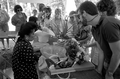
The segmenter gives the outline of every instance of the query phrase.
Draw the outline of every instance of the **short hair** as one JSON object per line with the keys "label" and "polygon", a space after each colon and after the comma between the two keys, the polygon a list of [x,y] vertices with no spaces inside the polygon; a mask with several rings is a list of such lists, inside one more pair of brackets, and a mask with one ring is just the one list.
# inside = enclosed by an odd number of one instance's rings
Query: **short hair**
{"label": "short hair", "polygon": [[34,16],[30,16],[32,17],[29,17],[29,22],[32,22],[37,23],[38,18]]}
{"label": "short hair", "polygon": [[20,9],[21,9],[21,12],[23,10],[21,6],[19,5],[15,5],[14,8],[14,12],[17,13],[17,10]]}
{"label": "short hair", "polygon": [[34,8],[33,12],[37,12],[36,8],[35,10]]}
{"label": "short hair", "polygon": [[57,8],[55,10],[55,15],[57,13],[61,13],[61,9]]}
{"label": "short hair", "polygon": [[80,11],[82,14],[84,10],[85,11],[89,14],[91,15],[95,15],[99,13],[98,12],[96,5],[92,2],[90,1],[86,1],[80,4],[82,5],[79,6],[77,11]]}
{"label": "short hair", "polygon": [[72,11],[68,14],[70,15],[77,14],[77,12],[76,11]]}
{"label": "short hair", "polygon": [[43,11],[43,8],[46,6],[42,3],[40,3],[39,6],[39,12]]}
{"label": "short hair", "polygon": [[[29,17],[29,22],[33,22],[37,24],[38,18],[34,16],[30,16],[32,17]],[[38,24],[35,30],[35,32],[38,28]]]}
{"label": "short hair", "polygon": [[46,18],[50,19],[52,9],[51,11],[51,8],[48,6],[46,7],[42,10],[46,12],[45,13],[49,12],[50,13],[48,17]]}
{"label": "short hair", "polygon": [[115,16],[115,15],[117,12],[115,2],[112,0],[101,0],[97,3],[97,7],[100,12],[105,12],[106,11],[107,12],[107,16]]}
{"label": "short hair", "polygon": [[36,23],[32,22],[28,22],[26,23],[21,25],[20,32],[19,30],[18,35],[22,38],[26,37],[25,36],[25,35],[29,35],[33,32],[32,31],[36,29],[37,25]]}

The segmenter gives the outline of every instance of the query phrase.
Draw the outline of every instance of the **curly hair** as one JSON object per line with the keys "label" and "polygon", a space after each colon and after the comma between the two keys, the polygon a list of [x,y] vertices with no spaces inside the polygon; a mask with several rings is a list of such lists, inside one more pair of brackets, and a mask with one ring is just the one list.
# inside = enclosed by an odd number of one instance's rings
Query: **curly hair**
{"label": "curly hair", "polygon": [[14,8],[14,12],[17,13],[17,10],[20,9],[22,11],[23,10],[21,6],[19,5],[15,5]]}
{"label": "curly hair", "polygon": [[116,12],[117,14],[115,2],[112,0],[101,0],[97,3],[97,7],[100,12],[105,12],[106,11],[107,12],[107,16],[115,16]]}

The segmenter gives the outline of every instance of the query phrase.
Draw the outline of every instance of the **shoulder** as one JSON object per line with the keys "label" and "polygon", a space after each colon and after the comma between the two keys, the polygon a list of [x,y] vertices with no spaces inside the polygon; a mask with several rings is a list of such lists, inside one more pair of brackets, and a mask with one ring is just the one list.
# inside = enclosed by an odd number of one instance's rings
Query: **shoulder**
{"label": "shoulder", "polygon": [[118,30],[120,27],[120,20],[117,19],[113,17],[106,17],[104,20],[103,27],[102,25],[102,30],[109,30],[107,31],[112,30],[116,30],[114,29]]}
{"label": "shoulder", "polygon": [[17,14],[14,14],[12,17],[12,19],[14,19],[18,17]]}

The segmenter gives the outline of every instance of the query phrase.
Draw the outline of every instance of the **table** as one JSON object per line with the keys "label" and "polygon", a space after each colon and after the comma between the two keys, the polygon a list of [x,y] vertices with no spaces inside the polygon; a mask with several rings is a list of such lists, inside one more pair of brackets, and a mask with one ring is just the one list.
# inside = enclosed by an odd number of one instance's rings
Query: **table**
{"label": "table", "polygon": [[0,39],[12,39],[15,43],[16,34],[18,34],[14,31],[9,31],[8,34],[7,34],[0,36]]}
{"label": "table", "polygon": [[95,69],[95,66],[90,62],[85,61],[85,62],[80,65],[76,64],[72,67],[68,68],[58,69],[52,69],[50,70],[52,75],[57,74],[66,73],[71,72],[82,71]]}
{"label": "table", "polygon": [[[93,69],[93,70],[80,71],[72,72],[70,78],[68,79],[105,79]],[[59,79],[56,75],[52,75],[54,76],[51,76],[51,79]]]}
{"label": "table", "polygon": [[[61,69],[55,70],[51,70],[51,75],[52,73],[51,79],[59,79],[57,75],[55,74],[60,74],[64,72],[65,73],[71,72],[70,78],[68,79],[103,79],[102,76],[95,71],[95,66],[90,62],[86,62],[80,65],[76,65],[71,68]],[[64,75],[63,74],[63,76],[64,76]]]}
{"label": "table", "polygon": [[[102,79],[102,76],[100,75],[95,71],[93,66],[90,67],[92,68],[87,69],[83,69],[80,71],[76,71],[78,70],[77,67],[75,72],[71,72],[71,76],[70,79],[73,79],[71,78],[76,79]],[[0,59],[1,62],[2,60],[1,65],[0,63],[0,69],[4,69],[9,68],[12,66],[7,63],[7,62],[3,62],[5,61],[3,58],[3,60]],[[9,53],[13,51],[11,50],[7,50],[6,52],[8,53],[6,54],[2,51],[4,54],[2,54],[4,58],[5,56],[5,59],[9,61],[8,62],[11,62],[9,59],[11,59],[12,53]],[[56,75],[52,75],[51,78],[52,79],[59,79]],[[83,67],[85,64],[82,64]],[[88,66],[87,64],[86,67]],[[2,79],[1,77],[0,79]],[[90,63],[89,62],[89,64],[90,64]]]}

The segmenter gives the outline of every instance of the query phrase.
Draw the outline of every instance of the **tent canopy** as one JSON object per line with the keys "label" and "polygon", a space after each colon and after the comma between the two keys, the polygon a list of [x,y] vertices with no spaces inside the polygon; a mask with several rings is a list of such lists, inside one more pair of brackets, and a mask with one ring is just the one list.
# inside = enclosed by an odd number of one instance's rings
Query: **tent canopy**
{"label": "tent canopy", "polygon": [[18,0],[18,2],[27,3],[40,3],[49,4],[53,1],[51,0]]}

